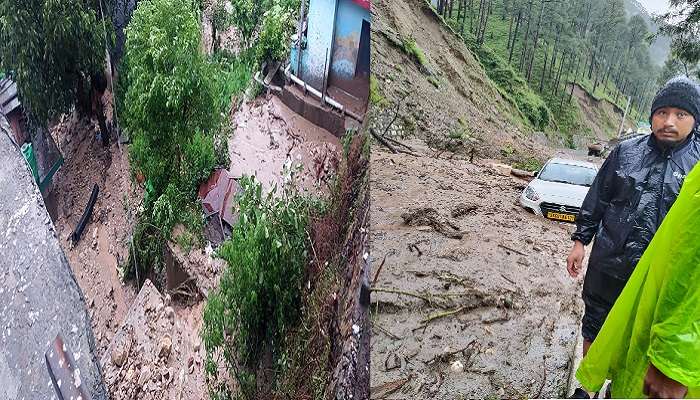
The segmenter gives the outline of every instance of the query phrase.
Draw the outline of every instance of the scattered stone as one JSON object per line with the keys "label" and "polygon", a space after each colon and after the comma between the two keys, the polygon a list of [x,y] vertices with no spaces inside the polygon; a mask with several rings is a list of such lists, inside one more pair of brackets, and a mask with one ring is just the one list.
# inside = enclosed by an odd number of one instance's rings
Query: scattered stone
{"label": "scattered stone", "polygon": [[168,336],[164,336],[161,340],[159,346],[159,350],[158,357],[167,359],[170,355],[172,347],[172,339]]}
{"label": "scattered stone", "polygon": [[138,385],[141,386],[145,385],[148,381],[150,381],[152,376],[152,372],[150,367],[149,365],[145,365],[141,370],[138,380]]}
{"label": "scattered stone", "polygon": [[451,372],[460,373],[464,372],[464,366],[462,362],[458,360],[457,360],[453,362],[452,361],[450,368],[453,371]]}
{"label": "scattered stone", "polygon": [[495,173],[502,176],[509,176],[511,175],[512,167],[508,165],[497,163],[492,163],[488,165],[491,170]]}
{"label": "scattered stone", "polygon": [[397,354],[395,353],[391,353],[387,358],[385,361],[385,369],[386,371],[390,371],[401,367],[401,360]]}
{"label": "scattered stone", "polygon": [[123,366],[128,356],[129,351],[131,346],[130,340],[126,340],[123,342],[119,343],[112,348],[111,355],[111,360],[114,365],[118,367]]}
{"label": "scattered stone", "polygon": [[174,319],[174,311],[173,307],[169,306],[165,307],[165,314],[170,320]]}

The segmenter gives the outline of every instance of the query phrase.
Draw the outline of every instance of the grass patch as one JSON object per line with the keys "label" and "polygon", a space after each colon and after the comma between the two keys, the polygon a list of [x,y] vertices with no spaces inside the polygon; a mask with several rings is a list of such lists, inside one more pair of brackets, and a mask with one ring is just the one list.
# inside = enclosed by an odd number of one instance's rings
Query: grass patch
{"label": "grass patch", "polygon": [[382,93],[377,80],[375,76],[371,74],[370,79],[370,101],[373,105],[381,107],[385,107],[389,104],[388,100],[384,97]]}
{"label": "grass patch", "polygon": [[530,157],[514,163],[513,168],[519,169],[527,171],[538,171],[542,168],[544,164],[539,160],[533,157]]}
{"label": "grass patch", "polygon": [[411,37],[403,39],[402,43],[404,52],[414,59],[421,67],[428,68],[428,62],[426,57],[424,53],[417,44],[414,38]]}

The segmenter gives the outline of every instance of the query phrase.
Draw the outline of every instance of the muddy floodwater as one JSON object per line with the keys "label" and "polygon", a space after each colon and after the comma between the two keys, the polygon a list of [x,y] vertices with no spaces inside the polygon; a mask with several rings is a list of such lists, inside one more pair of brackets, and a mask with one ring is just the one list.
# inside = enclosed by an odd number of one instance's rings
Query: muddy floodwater
{"label": "muddy floodwater", "polygon": [[372,399],[428,399],[558,397],[565,396],[572,367],[572,359],[579,335],[581,282],[570,278],[564,269],[574,225],[549,221],[525,211],[515,201],[528,182],[512,176],[502,176],[481,162],[471,163],[467,160],[438,158],[418,140],[410,143],[420,156],[392,154],[377,146],[372,148],[371,175],[371,245],[374,270],[379,272],[373,287],[371,311],[373,330],[371,355]]}
{"label": "muddy floodwater", "polygon": [[326,181],[336,171],[340,154],[340,140],[329,132],[314,125],[291,110],[275,96],[268,96],[244,103],[234,117],[234,133],[229,140],[230,172],[235,177],[246,175],[256,177],[266,189],[282,185],[284,177],[282,173],[285,165],[301,169],[298,175],[300,186],[312,192],[322,191],[327,188]]}

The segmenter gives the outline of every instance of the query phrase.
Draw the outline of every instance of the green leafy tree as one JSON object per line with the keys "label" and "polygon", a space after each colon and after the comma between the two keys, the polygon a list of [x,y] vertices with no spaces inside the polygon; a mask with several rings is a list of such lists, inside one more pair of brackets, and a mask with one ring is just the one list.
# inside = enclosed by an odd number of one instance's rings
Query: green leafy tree
{"label": "green leafy tree", "polygon": [[664,23],[661,28],[661,32],[672,36],[672,49],[674,57],[687,66],[685,67],[696,65],[700,60],[700,1],[696,0],[670,0],[671,10],[660,17],[660,21]]}
{"label": "green leafy tree", "polygon": [[210,154],[202,148],[212,148],[211,132],[219,126],[220,116],[217,104],[215,70],[205,59],[200,50],[200,27],[194,10],[185,2],[174,0],[147,0],[139,3],[127,31],[126,54],[125,62],[128,82],[124,102],[124,124],[134,138],[130,153],[133,168],[144,174],[153,186],[154,199],[164,192],[168,183],[175,183],[185,195],[193,195],[199,180],[211,171],[213,161],[207,162]]}
{"label": "green leafy tree", "polygon": [[268,10],[273,1],[269,0],[231,0],[232,10],[231,19],[240,33],[243,40],[243,44],[246,49],[252,47],[252,39],[254,34],[257,30],[261,22],[263,14]]}
{"label": "green leafy tree", "polygon": [[[300,319],[301,289],[302,281],[309,257],[309,213],[314,204],[310,199],[301,195],[292,185],[284,187],[280,193],[272,192],[263,195],[261,184],[253,178],[243,177],[241,184],[243,190],[237,201],[239,219],[231,239],[225,242],[217,253],[228,265],[221,279],[220,288],[210,294],[203,315],[204,322],[202,335],[207,353],[206,369],[213,398],[226,390],[226,382],[230,376],[237,381],[243,398],[250,399],[256,398],[258,384],[256,375],[266,352],[272,353],[273,371],[278,372],[285,365],[282,351],[287,336]],[[228,373],[221,377],[216,361],[222,356]]]}
{"label": "green leafy tree", "polygon": [[[110,32],[112,24],[107,15],[103,25],[100,1],[66,0],[0,0],[0,69],[7,70],[17,83],[23,102],[34,118],[43,123],[56,116],[68,112],[77,104],[82,111],[89,110],[90,86],[104,88],[105,49],[104,26]],[[111,8],[108,1],[101,5],[106,8]],[[102,126],[104,115],[98,115]]]}
{"label": "green leafy tree", "polygon": [[256,49],[256,59],[259,64],[269,59],[282,61],[287,55],[290,34],[295,29],[295,23],[294,14],[299,2],[282,2],[271,7],[264,15],[263,22],[261,27]]}

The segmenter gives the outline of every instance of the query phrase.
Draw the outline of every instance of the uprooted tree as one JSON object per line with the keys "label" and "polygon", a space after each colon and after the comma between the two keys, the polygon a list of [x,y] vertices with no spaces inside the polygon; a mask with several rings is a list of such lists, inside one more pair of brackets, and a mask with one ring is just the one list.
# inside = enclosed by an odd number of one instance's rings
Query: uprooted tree
{"label": "uprooted tree", "polygon": [[[68,1],[50,0],[0,0],[0,70],[5,70],[16,81],[23,103],[35,120],[43,124],[57,116],[68,112],[75,106],[77,110],[87,115],[92,115],[93,97],[102,93],[106,87],[105,69],[106,61],[105,36],[110,42],[112,25],[107,14],[103,16],[101,10],[111,9],[109,0],[72,0]],[[102,101],[93,102],[105,145],[109,138],[106,126]]]}

